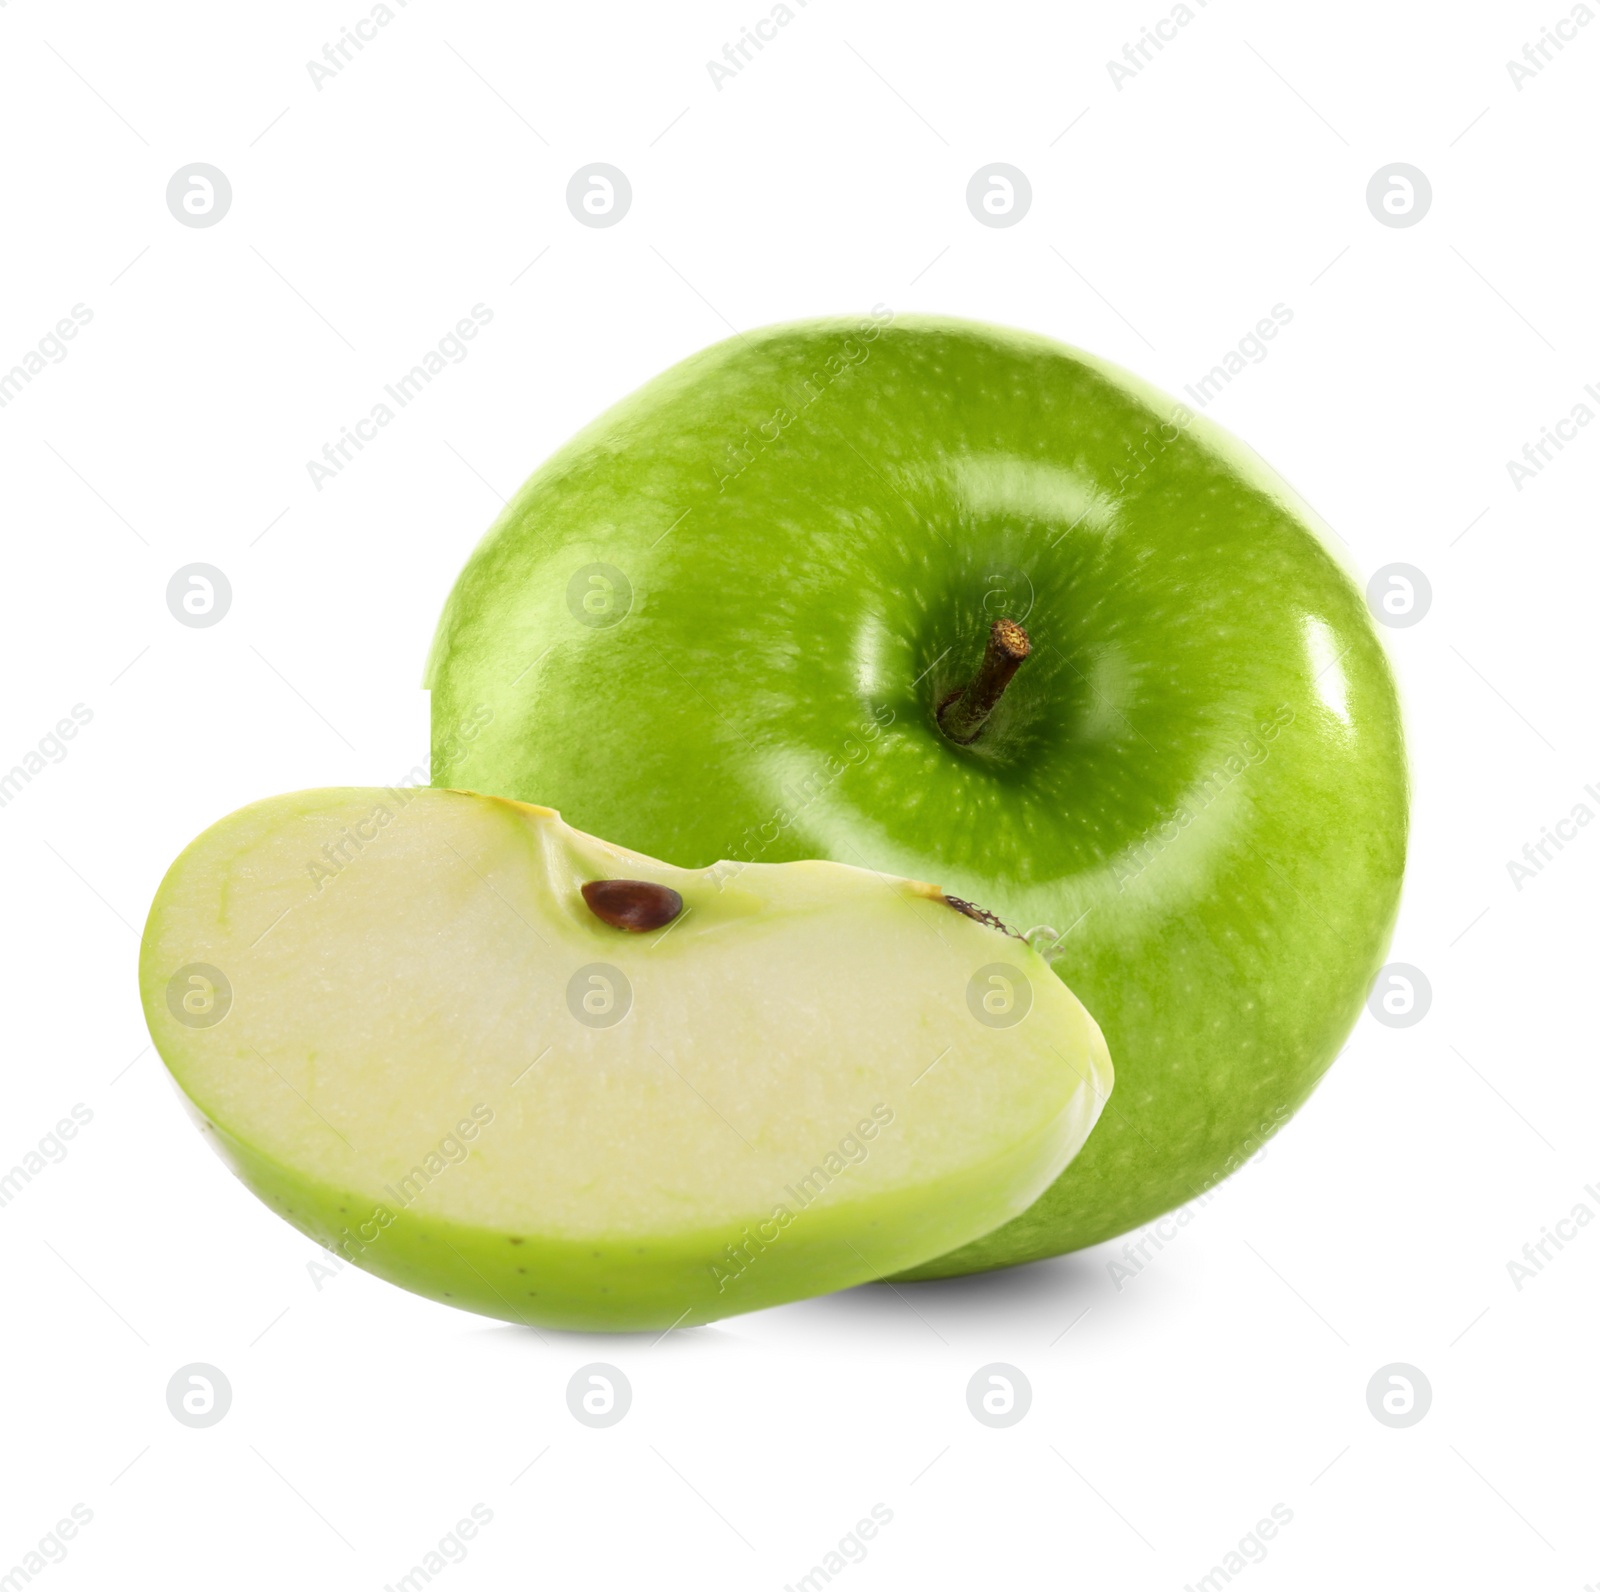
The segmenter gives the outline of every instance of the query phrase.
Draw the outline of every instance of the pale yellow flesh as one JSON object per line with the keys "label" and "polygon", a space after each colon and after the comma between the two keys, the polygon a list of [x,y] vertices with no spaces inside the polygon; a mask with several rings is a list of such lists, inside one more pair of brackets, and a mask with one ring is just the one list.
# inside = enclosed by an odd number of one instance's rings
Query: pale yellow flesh
{"label": "pale yellow flesh", "polygon": [[[175,1077],[257,1192],[326,1242],[341,1243],[339,1221],[386,1210],[382,1239],[341,1245],[349,1257],[410,1286],[499,1314],[593,1325],[653,1323],[680,1292],[698,1320],[837,1285],[933,1257],[1018,1213],[1057,1176],[1087,1136],[1111,1087],[1111,1065],[1095,1023],[1031,949],[954,911],[935,888],[826,862],[677,869],[580,834],[547,809],[443,790],[305,792],[248,807],[202,835],[167,875],[148,924],[141,979],[152,1033]],[[633,935],[600,921],[582,900],[580,885],[598,878],[649,879],[680,891],[686,911],[663,930]],[[171,975],[194,963],[223,970],[233,1004],[216,1026],[185,1026],[168,1008]],[[974,974],[998,963],[1032,992],[1028,1017],[1010,1028],[980,1022],[968,997]],[[443,1288],[416,1247],[428,1222],[450,1238],[452,1288]],[[619,971],[632,993],[625,1018],[593,1027],[579,1013],[619,999]],[[819,1276],[823,1249],[831,1264],[861,1255],[855,1275]],[[567,1261],[593,1255],[606,1264],[575,1279]]]}

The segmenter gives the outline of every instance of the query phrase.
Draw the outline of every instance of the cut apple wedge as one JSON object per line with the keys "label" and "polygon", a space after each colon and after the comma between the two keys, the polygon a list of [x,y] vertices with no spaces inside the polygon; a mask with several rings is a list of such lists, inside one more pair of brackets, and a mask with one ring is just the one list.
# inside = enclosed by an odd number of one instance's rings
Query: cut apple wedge
{"label": "cut apple wedge", "polygon": [[204,832],[171,867],[150,910],[140,982],[150,1033],[176,1081],[238,1176],[272,1209],[348,1261],[415,1292],[510,1321],[581,1329],[664,1330],[850,1286],[912,1267],[979,1237],[1027,1208],[1082,1147],[1112,1086],[1112,1068],[1097,1024],[1032,949],[935,887],[824,861],[681,870],[579,833],[549,809],[447,789],[327,789],[284,796],[248,806]]}

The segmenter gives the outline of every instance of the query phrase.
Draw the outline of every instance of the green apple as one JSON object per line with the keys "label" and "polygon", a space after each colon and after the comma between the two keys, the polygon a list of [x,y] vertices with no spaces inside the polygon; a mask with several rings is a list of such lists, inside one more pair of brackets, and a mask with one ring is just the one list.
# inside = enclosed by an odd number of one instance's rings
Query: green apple
{"label": "green apple", "polygon": [[[1382,958],[1397,910],[1407,831],[1407,775],[1396,690],[1364,601],[1314,516],[1257,457],[1202,418],[1107,364],[1035,336],[945,319],[782,326],[721,343],[669,370],[589,426],[534,474],[472,555],[444,609],[430,662],[435,780],[553,803],[582,825],[674,862],[821,857],[942,881],[1026,930],[1103,1026],[1121,1085],[1087,1149],[1029,1213],[917,1274],[949,1274],[1044,1257],[1106,1239],[1191,1199],[1254,1153],[1305,1099],[1340,1047]],[[1023,627],[1032,656],[979,661],[998,619]]]}
{"label": "green apple", "polygon": [[149,1030],[171,1073],[226,1159],[261,1200],[348,1260],[413,1291],[508,1320],[592,1329],[666,1329],[841,1288],[927,1261],[1023,1212],[1085,1142],[1112,1084],[1110,1063],[1096,1024],[1032,949],[935,887],[823,861],[681,870],[591,838],[546,809],[457,791],[330,789],[250,805],[204,832],[171,867],[150,910],[140,967]]}

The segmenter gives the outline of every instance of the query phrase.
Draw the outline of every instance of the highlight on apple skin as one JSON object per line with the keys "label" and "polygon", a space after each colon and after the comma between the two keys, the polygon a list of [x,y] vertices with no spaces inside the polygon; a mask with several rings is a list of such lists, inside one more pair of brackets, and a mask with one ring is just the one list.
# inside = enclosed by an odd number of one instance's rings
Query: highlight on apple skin
{"label": "highlight on apple skin", "polygon": [[[1109,1239],[1194,1198],[1253,1155],[1308,1097],[1352,1027],[1390,940],[1405,862],[1409,792],[1398,695],[1372,620],[1331,534],[1279,475],[1208,420],[1102,360],[1025,332],[880,309],[864,319],[811,321],[753,331],[687,358],[596,419],[533,474],[471,556],[443,609],[429,662],[436,780],[555,804],[577,824],[678,864],[819,857],[933,879],[1027,931],[1103,1027],[1120,1075],[1117,1098],[1082,1153],[1026,1213],[913,1273],[940,1276],[1035,1260]],[[989,656],[999,620],[1024,627],[1029,647]]]}
{"label": "highlight on apple skin", "polygon": [[208,1136],[246,1185],[279,1214],[347,1260],[412,1291],[510,1321],[580,1329],[666,1330],[854,1285],[927,1261],[1023,1212],[1084,1144],[1112,1087],[1112,1065],[1096,1023],[1032,948],[932,886],[825,861],[678,869],[574,830],[550,809],[448,789],[337,789],[288,794],[244,808],[202,833],[169,869],[148,915],[139,974],[151,1038]]}

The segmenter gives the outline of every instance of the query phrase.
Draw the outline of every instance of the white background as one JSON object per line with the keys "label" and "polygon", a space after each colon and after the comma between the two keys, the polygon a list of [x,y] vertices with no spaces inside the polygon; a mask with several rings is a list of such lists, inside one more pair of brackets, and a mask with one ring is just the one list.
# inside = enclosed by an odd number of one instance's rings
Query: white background
{"label": "white background", "polygon": [[[20,759],[78,702],[93,722],[0,813],[6,1003],[0,1170],[81,1101],[94,1121],[0,1213],[4,1379],[0,1575],[78,1502],[94,1514],[45,1585],[377,1589],[404,1575],[477,1502],[494,1514],[444,1589],[595,1585],[777,1589],[802,1577],[878,1502],[894,1514],[845,1585],[1181,1588],[1204,1576],[1277,1503],[1293,1512],[1248,1587],[1573,1588],[1596,1580],[1597,1223],[1518,1290],[1506,1265],[1581,1200],[1600,1214],[1592,912],[1600,833],[1588,828],[1518,891],[1506,865],[1600,783],[1595,714],[1597,425],[1518,490],[1505,464],[1598,385],[1593,148],[1600,24],[1518,88],[1505,67],[1567,4],[1347,4],[1334,10],[1216,0],[1119,90],[1106,68],[1164,5],[810,5],[720,91],[705,67],[764,3],[552,8],[414,0],[320,91],[305,68],[362,4],[83,6],[12,0],[0,6],[1,370],[81,302],[94,319],[0,414],[5,564],[0,766]],[[136,932],[165,865],[199,829],[250,798],[311,785],[388,783],[427,757],[422,660],[446,588],[506,493],[575,428],[661,368],[738,327],[882,303],[1031,327],[1112,358],[1177,394],[1281,302],[1294,320],[1209,411],[1272,460],[1337,529],[1364,573],[1398,560],[1427,573],[1434,601],[1421,624],[1384,632],[1406,697],[1415,779],[1412,861],[1392,956],[1426,972],[1434,1003],[1412,1028],[1362,1023],[1304,1113],[1119,1291],[1106,1270],[1119,1245],[959,1283],[859,1290],[666,1338],[539,1336],[420,1300],[351,1269],[316,1287],[313,1247],[235,1183],[189,1124],[146,1037],[135,991]],[[321,492],[305,465],[479,302],[494,315],[469,352]],[[623,1368],[635,1398],[622,1424],[594,1432],[567,1414],[567,1378],[595,1359]],[[628,173],[634,206],[612,229],[580,227],[563,198],[572,172],[600,160]],[[167,611],[167,579],[192,560],[223,568],[235,597],[222,624],[190,630]],[[972,172],[1000,160],[1029,175],[1033,209],[1013,228],[980,227],[963,199]],[[1414,228],[1380,226],[1364,201],[1373,171],[1402,160],[1428,174],[1433,208]],[[224,1371],[234,1400],[221,1424],[192,1431],[167,1413],[168,1377],[196,1360]],[[179,226],[164,202],[169,176],[197,160],[227,173],[234,202],[214,228]],[[1391,1361],[1420,1367],[1434,1391],[1428,1416],[1398,1431],[1368,1413],[1367,1381]],[[1006,1431],[968,1415],[967,1379],[993,1360],[1025,1371],[1034,1406]]]}

